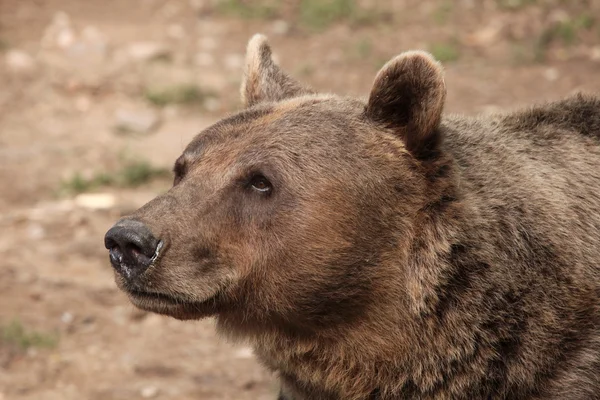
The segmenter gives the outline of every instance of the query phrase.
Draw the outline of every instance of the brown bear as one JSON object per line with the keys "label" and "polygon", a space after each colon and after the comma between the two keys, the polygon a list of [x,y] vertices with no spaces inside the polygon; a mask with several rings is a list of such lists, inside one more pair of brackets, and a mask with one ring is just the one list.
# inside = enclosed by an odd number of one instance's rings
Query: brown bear
{"label": "brown bear", "polygon": [[139,308],[185,320],[216,316],[218,329],[223,335],[251,342],[261,362],[281,378],[281,400],[428,399],[600,399],[600,99],[582,95],[517,112],[477,118],[442,115],[446,93],[442,68],[427,52],[406,52],[389,61],[376,76],[368,100],[318,94],[294,81],[273,62],[267,40],[259,34],[249,41],[242,97],[246,109],[211,126],[194,139],[175,163],[173,187],[112,227],[105,238],[118,285]]}

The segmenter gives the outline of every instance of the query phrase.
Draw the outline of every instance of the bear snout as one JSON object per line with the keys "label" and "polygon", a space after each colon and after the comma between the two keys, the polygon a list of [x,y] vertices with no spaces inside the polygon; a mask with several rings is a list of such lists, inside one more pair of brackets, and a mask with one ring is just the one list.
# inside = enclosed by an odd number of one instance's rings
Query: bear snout
{"label": "bear snout", "polygon": [[111,264],[120,275],[129,280],[134,279],[144,273],[156,258],[162,246],[162,241],[156,238],[145,224],[136,220],[125,219],[114,225],[105,235],[105,246],[109,251]]}

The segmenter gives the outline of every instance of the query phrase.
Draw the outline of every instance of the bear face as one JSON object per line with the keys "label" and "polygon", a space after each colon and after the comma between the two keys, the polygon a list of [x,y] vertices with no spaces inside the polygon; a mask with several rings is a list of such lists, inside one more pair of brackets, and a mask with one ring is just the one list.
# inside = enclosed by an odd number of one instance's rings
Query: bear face
{"label": "bear face", "polygon": [[209,127],[190,143],[174,165],[175,181],[172,189],[158,197],[126,219],[143,224],[154,239],[141,265],[137,256],[145,250],[137,248],[132,255],[107,234],[107,247],[113,249],[117,283],[138,307],[184,319],[218,315],[225,329],[247,332],[277,325],[296,332],[314,333],[340,325],[347,325],[370,309],[380,290],[398,291],[399,284],[387,289],[406,272],[396,268],[386,271],[382,266],[392,256],[402,258],[398,244],[408,242],[415,228],[415,213],[431,201],[432,177],[443,166],[437,153],[438,131],[445,94],[441,68],[429,55],[419,52],[406,53],[387,63],[376,77],[368,103],[331,95],[316,95],[291,79],[272,62],[270,49],[263,36],[257,35],[249,42],[242,96],[246,109]]}

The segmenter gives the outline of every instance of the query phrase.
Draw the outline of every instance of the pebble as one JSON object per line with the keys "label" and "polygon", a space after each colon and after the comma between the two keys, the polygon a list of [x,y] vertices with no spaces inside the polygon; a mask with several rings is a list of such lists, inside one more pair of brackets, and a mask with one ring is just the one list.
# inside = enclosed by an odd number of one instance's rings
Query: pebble
{"label": "pebble", "polygon": [[547,80],[552,82],[557,80],[559,77],[559,71],[555,68],[548,68],[543,72],[544,76]]}
{"label": "pebble", "polygon": [[212,112],[218,111],[221,107],[222,105],[220,100],[212,97],[205,99],[203,106],[209,111]]}
{"label": "pebble", "polygon": [[201,53],[197,53],[194,57],[194,63],[196,66],[203,67],[208,67],[214,65],[215,61],[214,56],[208,53],[204,52],[199,52]]}
{"label": "pebble", "polygon": [[208,36],[205,36],[198,39],[198,46],[204,50],[212,50],[216,49],[218,44],[216,40],[212,37]]}
{"label": "pebble", "polygon": [[157,396],[159,392],[159,391],[158,387],[154,386],[148,386],[141,389],[140,393],[143,398],[152,398]]}
{"label": "pebble", "polygon": [[235,352],[235,357],[239,359],[249,359],[254,357],[254,353],[252,348],[248,347],[244,347],[239,349]]}
{"label": "pebble", "polygon": [[279,35],[284,35],[288,34],[290,30],[290,26],[289,23],[284,20],[276,20],[272,25],[271,30],[274,34]]}
{"label": "pebble", "polygon": [[493,43],[498,39],[499,35],[503,28],[502,23],[491,23],[491,24],[475,32],[467,37],[466,40],[468,44],[476,46],[487,46]]}
{"label": "pebble", "polygon": [[68,324],[72,323],[74,319],[74,315],[70,312],[64,312],[61,316],[61,322],[65,323],[63,324]]}
{"label": "pebble", "polygon": [[75,40],[75,35],[71,26],[71,21],[69,15],[63,11],[59,11],[54,14],[52,21],[45,30],[44,34],[41,40],[42,47],[58,47],[64,49],[70,47]]}
{"label": "pebble", "polygon": [[159,125],[160,121],[158,114],[151,110],[133,110],[121,109],[116,111],[115,118],[116,119],[115,126],[119,133],[138,133],[145,134],[150,132]]}
{"label": "pebble", "polygon": [[79,207],[88,209],[99,210],[103,210],[110,209],[114,207],[116,203],[116,199],[114,195],[109,193],[84,193],[76,196],[74,200],[75,204]]}
{"label": "pebble", "polygon": [[30,239],[35,240],[39,240],[45,237],[45,231],[44,227],[40,224],[36,222],[33,222],[28,225],[27,230],[28,235]]}
{"label": "pebble", "polygon": [[90,110],[92,102],[89,96],[81,95],[82,96],[78,96],[75,100],[75,108],[80,112],[86,112]]}
{"label": "pebble", "polygon": [[600,46],[594,46],[590,51],[590,59],[593,61],[600,61]]}
{"label": "pebble", "polygon": [[131,58],[137,61],[146,61],[155,58],[163,56],[168,56],[170,53],[166,46],[161,43],[155,42],[137,42],[129,45],[127,52],[130,57]]}
{"label": "pebble", "polygon": [[167,28],[166,32],[168,37],[174,39],[183,39],[185,36],[185,31],[182,25],[176,24],[172,24],[167,27]]}
{"label": "pebble", "polygon": [[27,73],[32,72],[35,68],[35,62],[32,56],[25,52],[18,50],[9,50],[5,56],[5,63],[9,70],[15,73]]}
{"label": "pebble", "polygon": [[67,27],[57,32],[55,39],[57,46],[63,49],[67,49],[73,46],[75,42],[75,35],[72,29]]}
{"label": "pebble", "polygon": [[229,54],[227,55],[226,55],[224,60],[225,66],[227,69],[232,70],[238,70],[242,67],[244,59],[242,55],[238,54]]}

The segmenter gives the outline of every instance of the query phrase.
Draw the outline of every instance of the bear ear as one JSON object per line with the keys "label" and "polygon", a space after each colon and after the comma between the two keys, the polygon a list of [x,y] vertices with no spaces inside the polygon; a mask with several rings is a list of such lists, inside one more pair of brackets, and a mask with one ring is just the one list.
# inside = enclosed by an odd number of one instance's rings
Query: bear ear
{"label": "bear ear", "polygon": [[249,107],[264,102],[273,102],[293,97],[310,92],[281,70],[277,64],[273,61],[271,49],[265,36],[260,34],[256,34],[250,40],[247,47],[244,75],[241,87],[241,95],[242,101],[245,107]]}
{"label": "bear ear", "polygon": [[373,121],[395,131],[403,140],[407,149],[417,158],[424,158],[436,152],[440,137],[438,130],[445,100],[446,91],[442,66],[428,53],[421,51],[409,51],[401,54],[384,65],[375,78],[366,109],[367,116]]}

